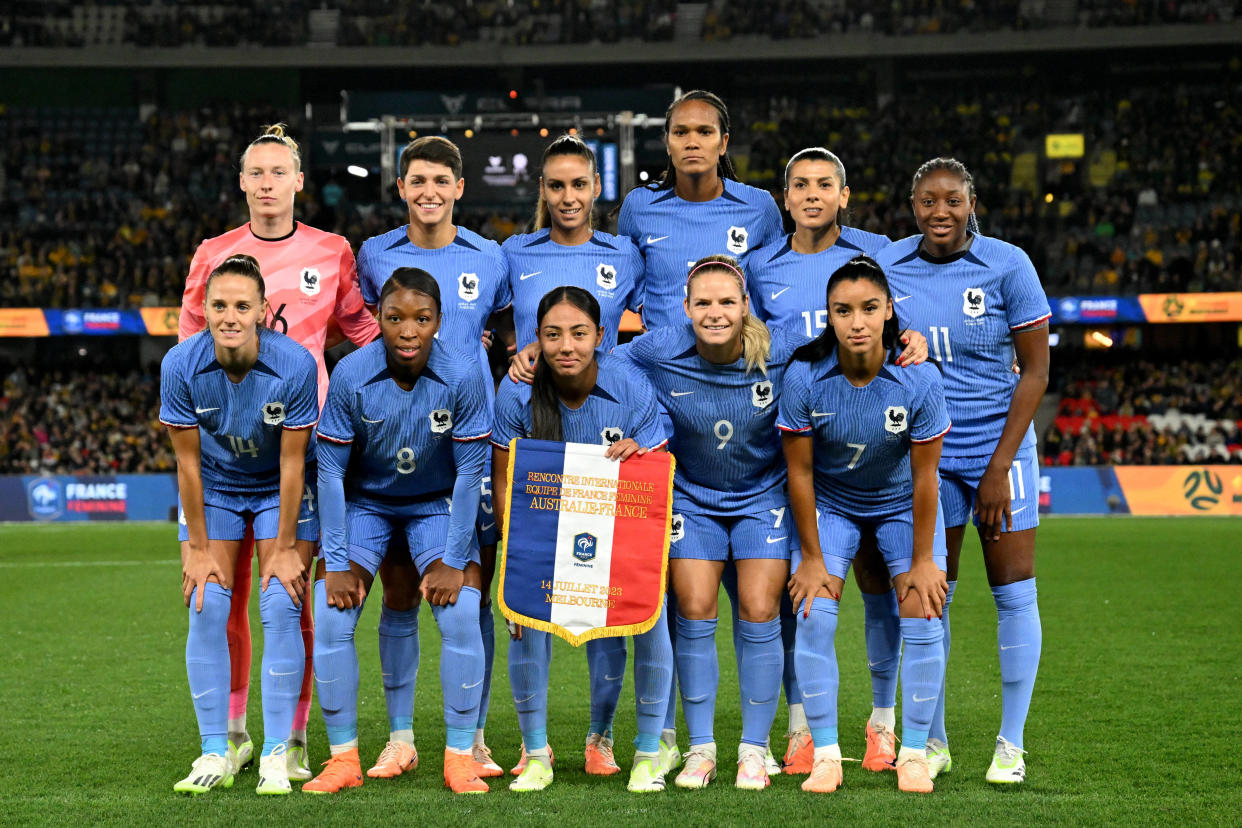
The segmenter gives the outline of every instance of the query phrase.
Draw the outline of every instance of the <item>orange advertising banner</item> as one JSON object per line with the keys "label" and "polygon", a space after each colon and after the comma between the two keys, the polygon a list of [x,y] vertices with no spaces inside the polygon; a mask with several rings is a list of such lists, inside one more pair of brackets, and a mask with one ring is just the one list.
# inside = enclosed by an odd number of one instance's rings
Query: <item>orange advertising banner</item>
{"label": "orange advertising banner", "polygon": [[11,309],[0,309],[0,337],[49,337],[49,330],[45,316],[42,310],[38,308],[13,308]]}
{"label": "orange advertising banner", "polygon": [[1242,516],[1242,465],[1206,465],[1202,466],[1118,466],[1112,467],[1132,515],[1191,515]]}
{"label": "orange advertising banner", "polygon": [[140,310],[148,335],[157,336],[177,336],[179,332],[179,319],[180,309],[176,307],[145,307]]}
{"label": "orange advertising banner", "polygon": [[1242,292],[1223,292],[1219,293],[1194,293],[1140,294],[1139,300],[1147,321],[1153,323],[1242,321]]}

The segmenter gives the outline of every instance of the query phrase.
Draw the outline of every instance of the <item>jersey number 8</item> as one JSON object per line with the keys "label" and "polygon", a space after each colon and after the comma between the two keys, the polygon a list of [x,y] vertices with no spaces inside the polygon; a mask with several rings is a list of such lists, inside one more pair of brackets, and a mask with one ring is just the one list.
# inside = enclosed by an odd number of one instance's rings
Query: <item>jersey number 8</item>
{"label": "jersey number 8", "polygon": [[411,474],[415,469],[415,453],[413,449],[409,447],[402,447],[396,454],[396,471],[400,474]]}

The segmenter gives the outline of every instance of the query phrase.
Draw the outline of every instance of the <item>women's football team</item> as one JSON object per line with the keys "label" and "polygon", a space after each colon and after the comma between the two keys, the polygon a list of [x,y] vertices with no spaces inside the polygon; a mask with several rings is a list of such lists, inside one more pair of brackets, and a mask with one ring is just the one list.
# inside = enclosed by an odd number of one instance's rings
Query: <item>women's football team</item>
{"label": "women's football team", "polygon": [[[1019,248],[978,232],[973,178],[960,161],[936,157],[915,171],[909,197],[919,234],[897,241],[842,225],[850,194],[841,158],[818,146],[794,154],[785,171],[784,201],[795,228],[786,236],[773,198],[736,180],[728,154],[729,114],[717,95],[695,90],[672,102],[664,125],[669,164],[661,179],[626,195],[615,236],[594,228],[600,181],[593,152],[575,135],[560,136],[544,151],[534,229],[498,245],[453,224],[453,205],[465,193],[460,151],[443,137],[418,138],[401,153],[399,188],[410,222],[362,245],[356,279],[344,255],[334,288],[358,342],[358,291],[378,320],[379,338],[340,360],[325,390],[322,351],[331,317],[321,314],[296,327],[265,299],[275,283],[258,261],[274,243],[296,255],[295,234],[269,239],[272,220],[294,229],[292,172],[301,177],[297,146],[279,130],[265,132],[243,154],[242,188],[252,201],[250,230],[197,281],[191,313],[206,329],[184,338],[163,360],[161,413],[178,460],[183,598],[190,612],[185,660],[202,753],[174,790],[196,794],[231,785],[253,751],[230,665],[232,591],[248,592],[251,538],[260,559],[263,739],[256,792],[284,795],[305,778],[303,602],[314,606],[313,665],[331,756],[303,792],[332,793],[364,784],[358,740],[356,625],[378,572],[385,587],[379,639],[391,733],[368,777],[395,777],[418,766],[412,728],[420,601],[428,601],[440,632],[446,784],[454,793],[484,793],[501,770],[484,741],[494,650],[491,582],[507,496],[505,476],[511,438],[601,443],[614,462],[665,449],[676,455],[666,620],[633,639],[636,722],[630,792],[660,792],[673,770],[678,788],[706,788],[718,774],[714,722],[720,676],[715,638],[721,585],[730,599],[742,726],[735,786],[760,791],[779,773],[806,775],[803,791],[829,794],[842,784],[835,635],[841,591],[852,562],[863,595],[874,710],[866,723],[865,770],[894,771],[900,791],[927,793],[952,766],[944,720],[950,612],[966,523],[976,526],[997,611],[1002,717],[987,781],[1011,785],[1025,781],[1023,734],[1042,646],[1033,566],[1039,480],[1031,421],[1047,383],[1049,306],[1029,259]],[[547,736],[551,636],[511,627],[508,673],[523,743],[510,789],[536,792],[552,784],[554,760]],[[589,775],[618,774],[611,732],[629,654],[625,638],[587,645],[591,705],[583,758]],[[483,347],[493,329],[514,330],[509,375],[494,388]],[[788,747],[778,763],[768,745],[782,688],[788,705]],[[647,332],[618,347],[618,323],[625,310],[641,311]],[[682,755],[673,722],[680,697],[690,749]],[[274,159],[269,169],[246,163],[256,145]],[[901,686],[900,752],[894,711]]]}

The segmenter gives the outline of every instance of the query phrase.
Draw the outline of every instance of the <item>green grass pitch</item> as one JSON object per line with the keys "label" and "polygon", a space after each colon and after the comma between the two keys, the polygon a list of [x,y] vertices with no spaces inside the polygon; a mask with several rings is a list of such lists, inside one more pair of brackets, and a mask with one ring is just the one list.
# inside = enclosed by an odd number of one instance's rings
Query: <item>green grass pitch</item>
{"label": "green grass pitch", "polygon": [[[625,776],[597,780],[581,772],[588,707],[585,655],[558,641],[551,684],[550,740],[559,757],[555,784],[543,794],[513,794],[497,779],[485,797],[454,798],[442,785],[443,726],[439,711],[438,634],[428,609],[421,612],[422,656],[414,725],[423,765],[396,781],[376,780],[334,797],[258,798],[254,769],[240,775],[234,788],[188,799],[171,792],[199,751],[184,667],[186,611],[180,604],[175,532],[171,525],[0,526],[0,824],[393,825],[397,824],[586,825],[809,825],[841,820],[891,824],[1239,824],[1242,801],[1238,740],[1242,734],[1242,629],[1238,614],[1239,522],[1226,519],[1059,519],[1047,520],[1039,532],[1038,572],[1044,636],[1043,661],[1027,731],[1028,781],[1020,790],[996,791],[983,781],[999,719],[1000,685],[995,649],[995,614],[973,538],[968,543],[954,609],[948,720],[955,767],[928,797],[898,794],[893,774],[871,774],[847,763],[843,789],[830,797],[802,794],[796,777],[775,777],[771,789],[758,793],[733,790],[731,764],[740,726],[727,611],[720,627],[721,679],[716,725],[722,773],[709,790],[637,796],[624,791]],[[863,642],[861,603],[852,584],[846,589],[838,638],[842,748],[847,756],[861,757],[870,696]],[[376,644],[377,604],[372,600],[357,633],[361,659],[360,733],[363,762],[373,759],[387,736]],[[488,739],[506,769],[517,759],[519,736],[507,682],[503,625],[498,649]],[[628,770],[634,726],[632,682],[628,680],[617,721],[618,760]],[[256,637],[250,716],[252,735],[261,736],[258,666],[261,646],[256,587],[252,626]],[[312,761],[327,758],[323,724],[316,704],[310,722]],[[784,709],[773,730],[773,747],[783,752]]]}

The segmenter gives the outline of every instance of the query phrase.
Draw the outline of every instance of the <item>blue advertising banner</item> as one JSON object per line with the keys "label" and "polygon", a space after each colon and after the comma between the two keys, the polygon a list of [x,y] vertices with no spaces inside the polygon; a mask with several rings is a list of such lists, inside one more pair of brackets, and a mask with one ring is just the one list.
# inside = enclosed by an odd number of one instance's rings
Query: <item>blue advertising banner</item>
{"label": "blue advertising banner", "polygon": [[1053,324],[1096,324],[1119,323],[1141,323],[1147,320],[1138,296],[1065,296],[1050,298]]}
{"label": "blue advertising banner", "polygon": [[148,475],[85,476],[0,476],[0,521],[28,522],[113,521],[140,520],[175,520],[177,512],[176,474],[152,474]]}

